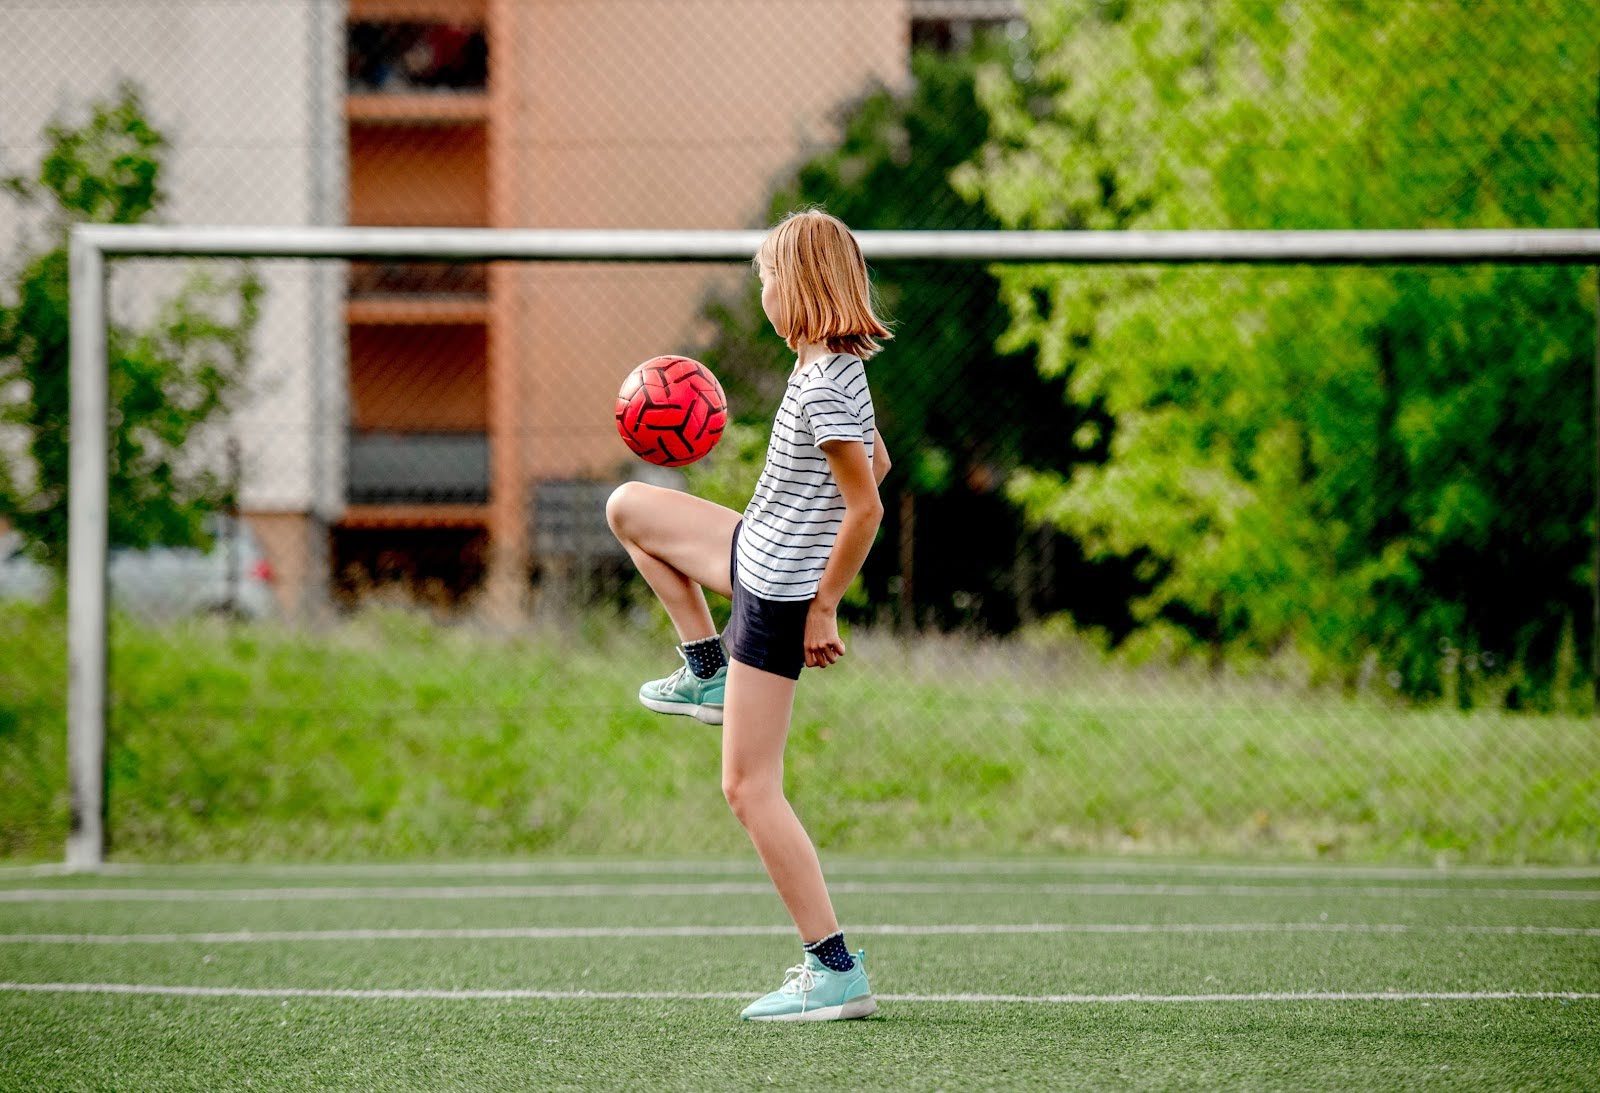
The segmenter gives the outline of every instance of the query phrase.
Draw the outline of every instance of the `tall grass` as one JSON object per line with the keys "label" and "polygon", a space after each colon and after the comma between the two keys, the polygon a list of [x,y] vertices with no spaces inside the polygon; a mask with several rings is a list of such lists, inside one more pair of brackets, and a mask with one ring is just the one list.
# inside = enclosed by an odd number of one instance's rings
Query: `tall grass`
{"label": "tall grass", "polygon": [[[865,853],[1137,852],[1344,860],[1600,861],[1600,725],[1581,718],[1408,708],[1268,681],[1109,666],[1085,647],[1056,637],[994,641],[928,636],[909,641],[856,631],[840,666],[803,676],[785,766],[790,796],[821,847]],[[496,857],[548,853],[743,854],[749,846],[720,796],[719,731],[686,718],[660,717],[636,705],[637,684],[677,665],[660,627],[596,617],[572,628],[505,635],[386,610],[315,632],[202,620],[161,626],[113,624],[108,796],[113,854],[131,860]],[[64,620],[46,608],[0,608],[0,854],[13,859],[57,858],[67,830]]]}

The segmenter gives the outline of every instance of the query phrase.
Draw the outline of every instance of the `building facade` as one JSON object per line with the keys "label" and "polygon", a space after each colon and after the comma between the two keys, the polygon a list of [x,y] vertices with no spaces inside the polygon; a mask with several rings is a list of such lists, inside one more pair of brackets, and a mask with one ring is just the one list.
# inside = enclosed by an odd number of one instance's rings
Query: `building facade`
{"label": "building facade", "polygon": [[[770,191],[787,170],[832,140],[840,108],[874,85],[905,81],[914,26],[921,37],[1015,5],[869,0],[370,0],[129,0],[77,5],[9,0],[0,10],[14,55],[0,70],[8,172],[36,163],[41,129],[130,80],[142,90],[153,123],[171,138],[164,221],[189,224],[620,228],[747,228],[761,225]],[[448,601],[473,593],[512,616],[528,608],[529,575],[536,570],[541,484],[625,478],[631,460],[612,430],[613,399],[620,380],[639,360],[692,345],[706,294],[749,273],[699,265],[262,263],[268,292],[247,396],[228,424],[243,452],[242,504],[270,553],[285,611],[294,616],[395,577]],[[116,317],[135,317],[176,281],[178,263],[147,263],[152,275],[113,278]],[[32,227],[0,213],[0,232],[19,242]]]}

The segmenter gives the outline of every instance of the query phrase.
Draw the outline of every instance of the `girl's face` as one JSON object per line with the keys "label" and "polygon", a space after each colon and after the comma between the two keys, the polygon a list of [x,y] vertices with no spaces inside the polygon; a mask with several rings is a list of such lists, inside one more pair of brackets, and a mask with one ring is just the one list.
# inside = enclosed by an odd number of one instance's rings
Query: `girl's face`
{"label": "girl's face", "polygon": [[759,260],[758,273],[762,285],[761,302],[764,312],[776,331],[781,332],[783,328],[780,320],[775,271],[768,260],[764,257]]}

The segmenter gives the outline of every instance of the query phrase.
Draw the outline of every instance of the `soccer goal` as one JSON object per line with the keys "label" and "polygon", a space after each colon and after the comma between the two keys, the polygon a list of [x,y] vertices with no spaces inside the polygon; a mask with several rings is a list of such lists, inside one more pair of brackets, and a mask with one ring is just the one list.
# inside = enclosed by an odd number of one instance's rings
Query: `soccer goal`
{"label": "soccer goal", "polygon": [[[105,857],[108,600],[108,265],[129,259],[303,259],[382,263],[738,263],[750,260],[763,234],[755,231],[483,230],[348,228],[226,228],[86,225],[73,230],[70,247],[71,309],[68,624],[69,659],[68,732],[71,821],[65,859],[70,868],[95,870]],[[859,240],[869,263],[943,262],[996,267],[1117,265],[1408,266],[1522,265],[1583,266],[1600,264],[1600,230],[965,232],[860,231]],[[1600,607],[1591,623],[1600,631]]]}

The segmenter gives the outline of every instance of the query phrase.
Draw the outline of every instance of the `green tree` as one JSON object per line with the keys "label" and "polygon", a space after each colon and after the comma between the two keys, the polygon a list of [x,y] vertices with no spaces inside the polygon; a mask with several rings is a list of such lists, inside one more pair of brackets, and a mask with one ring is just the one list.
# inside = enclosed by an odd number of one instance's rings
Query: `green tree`
{"label": "green tree", "polygon": [[[1141,646],[1209,647],[1215,654],[1267,655],[1293,646],[1323,672],[1353,681],[1369,665],[1405,694],[1543,706],[1569,689],[1587,635],[1592,448],[1593,277],[1575,267],[1420,270],[1012,267],[999,271],[1012,322],[1001,345],[1036,347],[1042,372],[1066,378],[1071,400],[1105,405],[1113,421],[1107,461],[1016,476],[1008,488],[1033,519],[1065,529],[1096,555],[1143,556],[1152,590],[1135,603]],[[1029,79],[992,64],[978,80],[994,136],[956,180],[1010,227],[1081,229],[1559,227],[1595,223],[1595,35],[1579,0],[1530,7],[1437,1],[1310,4],[1062,0],[1030,6],[1034,58]]]}
{"label": "green tree", "polygon": [[[0,297],[0,390],[19,393],[0,408],[0,420],[25,431],[30,465],[0,475],[0,514],[20,531],[31,552],[59,572],[66,567],[69,405],[69,315],[67,237],[73,223],[129,224],[144,221],[161,205],[161,157],[169,144],[147,119],[137,91],[125,83],[114,101],[94,104],[89,121],[78,128],[56,123],[45,130],[47,150],[34,176],[5,179],[6,192],[42,218],[49,243],[45,249],[21,261],[9,301]],[[109,533],[112,544],[139,548],[153,544],[198,545],[205,541],[204,516],[225,504],[230,485],[183,450],[198,428],[227,407],[239,381],[259,312],[261,283],[248,271],[227,280],[196,272],[160,309],[155,322],[143,331],[112,323],[109,333],[110,453]]]}

